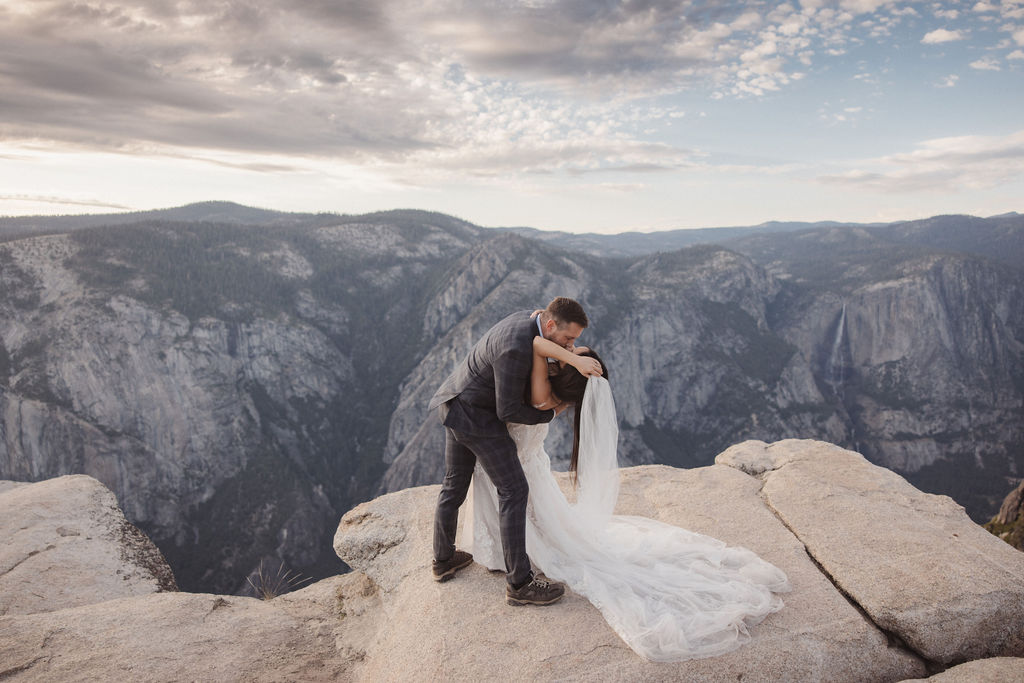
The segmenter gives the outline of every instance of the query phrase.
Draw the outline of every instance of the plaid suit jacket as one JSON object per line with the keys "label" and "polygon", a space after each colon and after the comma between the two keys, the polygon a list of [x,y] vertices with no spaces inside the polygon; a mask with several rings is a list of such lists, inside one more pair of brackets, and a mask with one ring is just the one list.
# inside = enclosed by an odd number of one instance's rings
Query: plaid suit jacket
{"label": "plaid suit jacket", "polygon": [[531,311],[520,311],[507,317],[492,327],[474,346],[466,358],[455,369],[433,396],[429,404],[431,410],[442,406],[442,421],[445,426],[464,433],[476,435],[507,435],[505,423],[536,424],[550,422],[554,416],[554,410],[538,410],[527,403],[526,394],[532,363],[532,339],[539,334],[536,321],[530,318]]}

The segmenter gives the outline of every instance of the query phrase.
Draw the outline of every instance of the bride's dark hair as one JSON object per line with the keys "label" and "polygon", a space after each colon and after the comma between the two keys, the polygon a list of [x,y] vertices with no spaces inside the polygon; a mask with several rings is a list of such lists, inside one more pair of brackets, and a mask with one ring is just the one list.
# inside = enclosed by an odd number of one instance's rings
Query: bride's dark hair
{"label": "bride's dark hair", "polygon": [[[573,448],[569,468],[570,472],[576,473],[578,468],[579,442],[581,415],[581,405],[587,384],[588,378],[580,373],[575,367],[565,363],[557,373],[549,378],[552,391],[557,398],[564,402],[570,402],[574,404],[574,427]],[[604,379],[608,379],[609,375],[607,367],[597,353],[589,349],[581,354],[582,355],[594,358],[601,364]],[[573,479],[575,483],[575,473]]]}

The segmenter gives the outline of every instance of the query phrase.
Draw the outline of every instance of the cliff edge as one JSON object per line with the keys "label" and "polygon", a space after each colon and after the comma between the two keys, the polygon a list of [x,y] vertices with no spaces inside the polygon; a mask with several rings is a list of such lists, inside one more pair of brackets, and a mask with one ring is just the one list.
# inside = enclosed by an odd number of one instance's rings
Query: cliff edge
{"label": "cliff edge", "polygon": [[[1024,555],[976,525],[952,499],[921,493],[896,474],[871,464],[860,455],[823,442],[788,440],[770,444],[750,440],[724,451],[711,466],[687,470],[652,465],[623,469],[618,513],[648,516],[746,547],[786,571],[793,586],[784,608],[753,629],[750,643],[723,657],[668,664],[646,662],[629,650],[585,599],[572,593],[556,606],[535,609],[507,607],[503,602],[504,576],[474,564],[443,585],[429,577],[430,533],[438,486],[419,487],[386,495],[352,509],[340,522],[333,545],[354,572],[263,602],[251,598],[166,592],[111,597],[62,609],[0,614],[0,678],[14,681],[100,679],[129,675],[136,680],[322,680],[551,679],[761,681],[899,681],[933,676],[938,680],[1024,680]],[[75,589],[64,575],[55,584],[43,570],[30,590],[41,595]],[[0,520],[6,519],[13,491],[24,501],[38,484],[0,487]],[[20,532],[0,521],[3,543]]]}

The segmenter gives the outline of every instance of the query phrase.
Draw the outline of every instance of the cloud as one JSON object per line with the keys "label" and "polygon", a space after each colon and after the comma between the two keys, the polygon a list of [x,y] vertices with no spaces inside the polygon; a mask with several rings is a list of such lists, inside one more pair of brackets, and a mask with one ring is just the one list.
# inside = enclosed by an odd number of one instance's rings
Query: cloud
{"label": "cloud", "polygon": [[922,38],[921,43],[928,44],[938,44],[961,40],[965,37],[960,30],[937,29],[928,33]]}
{"label": "cloud", "polygon": [[972,62],[968,65],[974,69],[979,70],[1000,71],[1000,66],[997,60],[991,57],[987,57]]}
{"label": "cloud", "polygon": [[[74,148],[200,159],[253,171],[288,172],[325,160],[402,173],[411,178],[458,173],[587,173],[616,168],[681,168],[690,162],[690,151],[650,141],[671,116],[659,111],[659,98],[699,89],[712,99],[760,97],[783,90],[864,42],[887,35],[901,22],[921,22],[917,13],[884,0],[784,3],[693,3],[682,0],[600,3],[589,0],[547,0],[530,2],[438,0],[306,1],[160,0],[38,0],[0,5],[0,140],[46,140]],[[964,38],[965,32],[942,29],[926,34],[924,43]]]}
{"label": "cloud", "polygon": [[959,76],[951,74],[944,77],[938,85],[938,87],[949,88],[954,87],[959,79]]}
{"label": "cloud", "polygon": [[982,189],[996,186],[1024,177],[1024,130],[1005,136],[965,136],[942,138],[924,141],[913,152],[898,154],[857,162],[857,167],[842,173],[819,176],[818,181],[826,184],[855,187],[889,193],[912,192],[931,192],[956,193],[971,189]]}
{"label": "cloud", "polygon": [[34,204],[47,204],[106,209],[121,211],[122,210],[133,210],[134,207],[98,200],[55,196],[51,195],[7,194],[0,194],[0,201],[7,202],[24,202]]}
{"label": "cloud", "polygon": [[1015,50],[1007,55],[1007,60],[1020,60],[1024,59],[1024,50]]}

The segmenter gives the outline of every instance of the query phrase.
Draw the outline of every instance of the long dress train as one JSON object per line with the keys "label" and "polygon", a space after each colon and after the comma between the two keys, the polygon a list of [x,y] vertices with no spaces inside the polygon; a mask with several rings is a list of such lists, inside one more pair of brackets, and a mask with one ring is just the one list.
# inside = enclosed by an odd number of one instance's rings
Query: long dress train
{"label": "long dress train", "polygon": [[[749,639],[748,628],[784,606],[781,599],[772,593],[790,590],[786,574],[745,548],[727,546],[721,541],[647,518],[611,514],[618,496],[617,431],[614,405],[607,380],[590,378],[582,407],[578,502],[569,504],[551,472],[550,461],[543,445],[548,425],[509,425],[530,489],[526,544],[533,565],[550,578],[562,581],[597,607],[614,630],[635,652],[653,661],[675,661],[719,655],[735,649]],[[471,535],[475,559],[491,569],[504,571],[495,489],[478,465],[472,489]]]}

